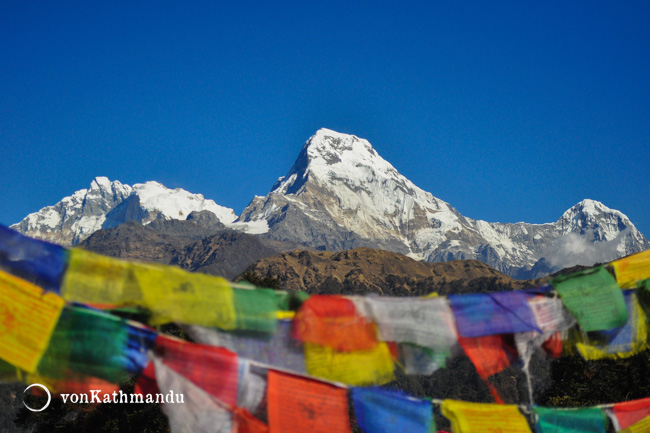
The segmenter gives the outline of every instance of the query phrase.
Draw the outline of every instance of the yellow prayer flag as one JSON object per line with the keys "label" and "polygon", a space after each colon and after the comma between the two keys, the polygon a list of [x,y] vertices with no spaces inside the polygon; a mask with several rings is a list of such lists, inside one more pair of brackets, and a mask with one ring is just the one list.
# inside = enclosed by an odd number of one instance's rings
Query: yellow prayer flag
{"label": "yellow prayer flag", "polygon": [[70,250],[68,267],[61,288],[61,294],[67,301],[84,303],[117,305],[136,304],[141,301],[142,296],[133,275],[133,264],[128,262],[104,256],[80,249],[75,248]]}
{"label": "yellow prayer flag", "polygon": [[650,249],[615,261],[611,263],[615,271],[616,278],[618,285],[622,288],[634,288],[640,280],[641,281],[650,278]]}
{"label": "yellow prayer flag", "polygon": [[503,405],[476,403],[470,403],[461,401],[449,400],[445,400],[442,404],[442,414],[451,421],[453,433],[532,433],[527,421],[515,405]]}
{"label": "yellow prayer flag", "polygon": [[197,273],[191,273],[176,267],[153,264],[134,264],[133,270],[144,299],[140,305],[150,310],[152,314],[151,323],[157,325],[172,322],[176,322],[211,327],[217,327],[228,330],[235,329],[236,325],[233,292],[229,282],[223,278]]}
{"label": "yellow prayer flag", "polygon": [[64,300],[56,294],[49,292],[14,276],[0,271],[0,349],[0,359],[28,372],[34,372],[48,345],[64,304]]}
{"label": "yellow prayer flag", "polygon": [[394,363],[389,349],[386,343],[381,342],[372,349],[360,351],[340,352],[328,347],[306,342],[304,346],[305,363],[308,374],[317,377],[354,386],[360,386],[382,384],[388,383],[394,379]]}

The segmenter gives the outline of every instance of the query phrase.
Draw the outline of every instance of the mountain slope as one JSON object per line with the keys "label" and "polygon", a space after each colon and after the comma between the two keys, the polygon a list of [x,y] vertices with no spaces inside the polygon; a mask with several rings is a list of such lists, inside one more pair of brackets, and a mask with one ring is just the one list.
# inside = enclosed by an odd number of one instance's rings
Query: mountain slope
{"label": "mountain slope", "polygon": [[187,220],[157,220],[145,225],[135,221],[130,221],[114,228],[98,230],[78,245],[81,247],[108,256],[125,259],[176,265],[187,270],[220,276],[230,279],[238,275],[257,260],[289,250],[297,248],[298,244],[271,240],[258,236],[227,229],[223,224],[203,220],[198,216],[206,214],[207,210],[200,214],[192,213]]}
{"label": "mountain slope", "polygon": [[444,261],[456,259],[474,259],[482,261],[507,274],[521,278],[533,277],[531,271],[537,262],[553,254],[571,255],[571,246],[578,240],[594,250],[590,255],[575,249],[571,258],[578,261],[604,261],[649,248],[650,244],[625,215],[592,200],[584,200],[566,212],[557,222],[548,224],[506,223],[490,223],[465,217],[450,205],[418,187],[403,176],[389,163],[379,156],[367,140],[322,128],[305,143],[295,163],[286,175],[278,180],[267,196],[254,198],[241,215],[239,221],[260,223],[265,221],[269,228],[266,235],[274,239],[299,242],[319,249],[340,250],[365,246],[398,252],[424,261]]}
{"label": "mountain slope", "polygon": [[338,293],[359,295],[369,293],[400,296],[426,295],[436,291],[441,294],[518,289],[532,286],[532,282],[515,280],[481,262],[474,260],[456,260],[448,262],[434,263],[421,262],[395,252],[361,247],[356,249],[339,252],[317,251],[291,251],[260,259],[246,270],[262,278],[273,278],[278,279],[282,288],[289,290],[302,290],[311,293]]}

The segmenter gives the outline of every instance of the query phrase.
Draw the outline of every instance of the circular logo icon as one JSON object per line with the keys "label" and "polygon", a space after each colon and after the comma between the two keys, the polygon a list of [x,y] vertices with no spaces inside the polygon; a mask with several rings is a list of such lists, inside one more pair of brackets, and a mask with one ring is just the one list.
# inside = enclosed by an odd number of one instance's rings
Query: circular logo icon
{"label": "circular logo icon", "polygon": [[42,388],[46,393],[48,397],[47,403],[40,409],[34,409],[30,407],[24,402],[23,403],[27,409],[33,412],[40,412],[44,410],[50,405],[51,399],[51,395],[47,387],[41,384],[36,383],[34,384],[30,385],[23,391],[25,392],[31,388],[35,386]]}

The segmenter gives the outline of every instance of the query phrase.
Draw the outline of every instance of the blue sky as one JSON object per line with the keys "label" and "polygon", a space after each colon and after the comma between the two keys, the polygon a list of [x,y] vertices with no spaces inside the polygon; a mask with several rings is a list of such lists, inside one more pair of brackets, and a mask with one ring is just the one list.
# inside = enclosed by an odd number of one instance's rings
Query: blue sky
{"label": "blue sky", "polygon": [[240,213],[254,195],[265,195],[276,179],[290,168],[305,140],[321,126],[367,138],[380,154],[417,185],[448,202],[468,217],[501,222],[552,222],[582,198],[593,198],[627,214],[644,234],[650,237],[650,28],[650,3],[646,2],[452,2],[322,2],[86,2],[39,2],[25,0],[0,2],[0,143],[3,156],[0,168],[0,223],[9,224],[90,184],[98,174],[130,184],[152,180],[202,194]]}

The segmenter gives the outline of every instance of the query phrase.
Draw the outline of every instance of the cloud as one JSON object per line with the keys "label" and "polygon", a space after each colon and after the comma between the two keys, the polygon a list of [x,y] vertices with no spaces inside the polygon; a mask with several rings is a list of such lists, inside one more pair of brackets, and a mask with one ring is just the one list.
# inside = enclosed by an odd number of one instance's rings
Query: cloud
{"label": "cloud", "polygon": [[579,265],[591,266],[597,263],[609,262],[619,257],[620,253],[618,247],[627,235],[627,228],[619,233],[617,237],[609,241],[601,241],[597,242],[589,241],[594,238],[588,234],[582,235],[575,233],[570,233],[556,240],[547,255],[546,259],[552,266],[555,271],[564,268]]}

